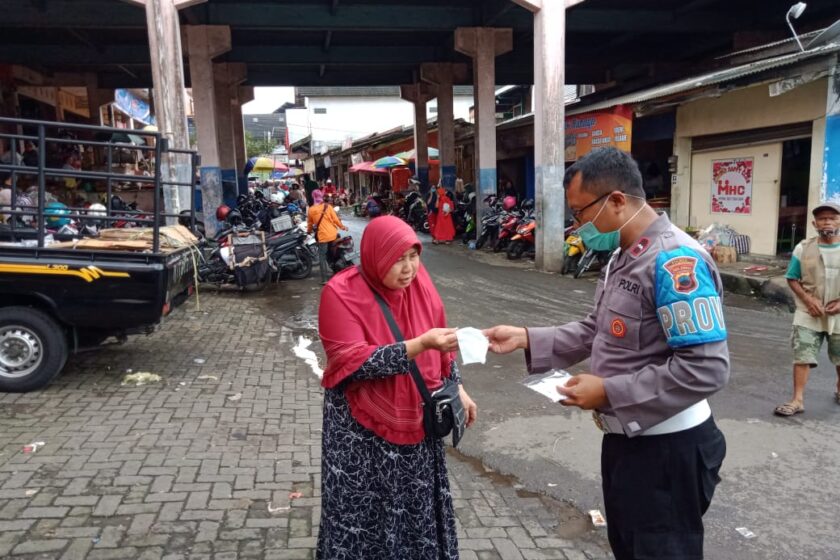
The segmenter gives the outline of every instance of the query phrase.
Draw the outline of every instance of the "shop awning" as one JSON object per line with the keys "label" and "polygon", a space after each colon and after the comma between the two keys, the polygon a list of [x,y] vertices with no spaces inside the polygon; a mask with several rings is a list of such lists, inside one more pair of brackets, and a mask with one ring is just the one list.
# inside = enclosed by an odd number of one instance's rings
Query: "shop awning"
{"label": "shop awning", "polygon": [[567,107],[566,115],[573,115],[590,112],[613,107],[617,105],[630,105],[640,103],[723,83],[747,76],[778,68],[792,65],[801,61],[830,55],[840,51],[840,42],[833,42],[822,46],[749,63],[692,77],[675,82],[647,89],[584,106]]}
{"label": "shop awning", "polygon": [[388,174],[388,170],[383,168],[377,168],[373,166],[374,162],[370,161],[365,161],[350,167],[349,170],[350,173],[363,173],[384,174]]}

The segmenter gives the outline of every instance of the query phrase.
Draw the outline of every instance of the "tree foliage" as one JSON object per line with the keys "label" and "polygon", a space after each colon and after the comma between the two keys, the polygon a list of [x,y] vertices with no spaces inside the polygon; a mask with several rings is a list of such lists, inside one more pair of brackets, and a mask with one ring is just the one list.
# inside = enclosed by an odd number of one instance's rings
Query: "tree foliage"
{"label": "tree foliage", "polygon": [[256,137],[252,134],[245,132],[245,138],[247,157],[249,158],[257,156],[270,155],[272,151],[276,148],[278,144],[275,140]]}

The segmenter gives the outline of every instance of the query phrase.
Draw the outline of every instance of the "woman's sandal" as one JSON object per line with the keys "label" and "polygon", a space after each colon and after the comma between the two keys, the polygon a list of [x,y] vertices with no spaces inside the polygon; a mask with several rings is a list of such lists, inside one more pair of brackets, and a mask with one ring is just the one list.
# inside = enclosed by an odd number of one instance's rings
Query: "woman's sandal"
{"label": "woman's sandal", "polygon": [[774,414],[781,416],[787,417],[792,416],[796,414],[804,412],[804,407],[802,404],[798,404],[794,401],[793,401],[777,406],[774,410]]}

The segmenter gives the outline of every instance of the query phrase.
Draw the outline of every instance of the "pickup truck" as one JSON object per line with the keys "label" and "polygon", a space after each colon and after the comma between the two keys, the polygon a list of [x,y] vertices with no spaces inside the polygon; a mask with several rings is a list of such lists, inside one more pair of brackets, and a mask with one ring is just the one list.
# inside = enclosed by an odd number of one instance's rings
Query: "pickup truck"
{"label": "pickup truck", "polygon": [[[186,300],[193,291],[194,265],[190,247],[161,249],[160,235],[161,221],[178,216],[158,211],[164,185],[160,171],[142,179],[143,188],[154,188],[155,207],[151,216],[143,213],[143,218],[112,214],[110,202],[105,216],[97,215],[97,222],[106,227],[118,221],[136,226],[151,225],[153,242],[147,250],[122,250],[57,246],[46,243],[50,239],[77,240],[82,236],[65,227],[61,232],[49,231],[57,217],[78,224],[90,219],[84,208],[68,206],[59,213],[47,203],[45,183],[61,185],[67,178],[85,180],[105,188],[103,194],[111,201],[112,186],[127,178],[123,173],[112,173],[113,153],[119,150],[122,156],[134,149],[154,152],[157,163],[166,153],[166,142],[155,132],[136,133],[145,140],[142,146],[125,145],[125,130],[0,118],[0,138],[12,138],[16,143],[28,139],[40,147],[40,165],[36,168],[0,163],[0,176],[13,177],[13,184],[32,182],[30,193],[38,192],[37,201],[25,206],[13,203],[0,207],[5,223],[0,226],[0,392],[24,392],[44,387],[61,371],[70,354],[97,346],[112,338],[122,343],[128,335],[150,333],[159,327],[164,317]],[[66,143],[67,130],[77,135],[101,138],[103,131],[117,140],[89,141],[95,149],[107,151],[105,172],[95,172],[49,167],[44,153],[53,142]],[[6,133],[2,125],[13,125],[18,132]],[[73,138],[73,145],[84,148],[86,141]],[[60,129],[62,136],[51,136],[50,131]],[[190,157],[193,167],[198,158]],[[16,196],[22,189],[12,188]]]}

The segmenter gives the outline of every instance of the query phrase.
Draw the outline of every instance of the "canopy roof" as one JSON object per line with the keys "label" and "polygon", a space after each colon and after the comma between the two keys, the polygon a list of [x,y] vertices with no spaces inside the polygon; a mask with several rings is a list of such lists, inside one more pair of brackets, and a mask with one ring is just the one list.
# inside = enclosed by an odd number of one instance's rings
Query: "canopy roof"
{"label": "canopy roof", "polygon": [[[514,51],[497,58],[497,84],[530,84],[533,80],[533,15],[510,0],[208,0],[180,10],[181,25],[226,25],[231,27],[232,49],[216,60],[247,64],[247,85],[265,86],[288,85],[396,85],[414,82],[419,64],[426,62],[469,62],[468,58],[454,50],[454,30],[459,27],[483,26],[512,27]],[[762,3],[727,0],[587,0],[567,10],[566,83],[589,84],[618,84],[617,90],[631,90],[698,72],[697,64],[734,49],[789,36],[784,16],[793,0],[766,0]],[[152,86],[144,7],[116,0],[0,0],[0,63],[21,64],[54,78],[52,85],[83,85],[83,73],[97,73],[101,88]],[[836,16],[836,0],[811,0],[803,16],[795,22],[797,29],[806,30],[828,26]]]}

